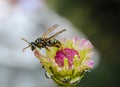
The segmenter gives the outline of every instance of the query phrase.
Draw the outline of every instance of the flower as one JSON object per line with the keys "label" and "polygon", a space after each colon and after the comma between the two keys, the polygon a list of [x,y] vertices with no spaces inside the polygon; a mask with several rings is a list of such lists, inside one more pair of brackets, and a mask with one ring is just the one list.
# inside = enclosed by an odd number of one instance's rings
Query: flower
{"label": "flower", "polygon": [[74,38],[72,39],[62,39],[60,40],[61,44],[61,46],[60,48],[54,47],[50,47],[49,50],[50,51],[46,50],[46,55],[41,54],[37,48],[34,52],[35,56],[39,59],[42,65],[46,71],[46,75],[48,78],[52,78],[59,86],[64,87],[72,87],[78,84],[83,76],[85,75],[85,73],[89,71],[89,69],[93,68],[94,62],[91,58],[93,54],[93,49],[92,51],[93,46],[92,45],[89,41],[85,39]]}

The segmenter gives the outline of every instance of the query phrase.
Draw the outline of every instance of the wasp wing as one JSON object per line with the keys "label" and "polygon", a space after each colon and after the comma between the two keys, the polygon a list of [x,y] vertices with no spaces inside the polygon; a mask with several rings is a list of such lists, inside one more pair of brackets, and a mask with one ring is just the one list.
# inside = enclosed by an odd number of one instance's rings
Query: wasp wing
{"label": "wasp wing", "polygon": [[54,34],[45,40],[46,41],[47,41],[56,37],[57,36],[61,33],[67,30],[65,29],[62,30]]}
{"label": "wasp wing", "polygon": [[47,31],[48,32],[45,32],[42,36],[42,38],[45,38],[46,36],[47,35],[59,26],[58,24],[54,24],[54,25],[50,27]]}

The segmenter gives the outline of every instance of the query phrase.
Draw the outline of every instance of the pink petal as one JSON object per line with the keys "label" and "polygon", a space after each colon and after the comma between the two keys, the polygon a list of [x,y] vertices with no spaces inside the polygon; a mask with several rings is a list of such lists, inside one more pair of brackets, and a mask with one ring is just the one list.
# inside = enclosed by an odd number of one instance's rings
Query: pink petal
{"label": "pink petal", "polygon": [[88,67],[93,68],[94,62],[93,60],[90,60],[86,62],[87,66],[90,66]]}

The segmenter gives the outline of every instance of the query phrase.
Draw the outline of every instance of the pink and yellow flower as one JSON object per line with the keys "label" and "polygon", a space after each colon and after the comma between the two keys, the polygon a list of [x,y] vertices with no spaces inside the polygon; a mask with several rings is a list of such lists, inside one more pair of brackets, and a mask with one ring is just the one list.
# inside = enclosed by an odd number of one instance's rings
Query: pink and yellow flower
{"label": "pink and yellow flower", "polygon": [[52,47],[48,48],[50,49],[50,51],[46,50],[46,55],[41,54],[38,49],[34,51],[35,56],[39,59],[42,65],[46,71],[46,75],[48,78],[52,78],[57,84],[63,87],[72,87],[79,83],[81,79],[89,69],[93,68],[94,62],[91,58],[93,54],[93,49],[92,51],[93,46],[92,45],[89,41],[85,39],[73,38],[72,40],[68,39],[62,39],[60,40],[61,44],[61,46],[60,48]]}

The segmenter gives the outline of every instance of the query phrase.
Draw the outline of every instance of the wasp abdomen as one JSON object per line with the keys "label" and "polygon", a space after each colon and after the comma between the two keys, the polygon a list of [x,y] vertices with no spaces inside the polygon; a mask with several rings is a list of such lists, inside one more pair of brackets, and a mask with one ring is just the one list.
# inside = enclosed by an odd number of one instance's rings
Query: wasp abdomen
{"label": "wasp abdomen", "polygon": [[47,42],[46,43],[47,46],[52,47],[52,46],[56,47],[60,47],[61,45],[61,44],[58,40],[54,39],[53,39],[51,40],[50,40]]}

